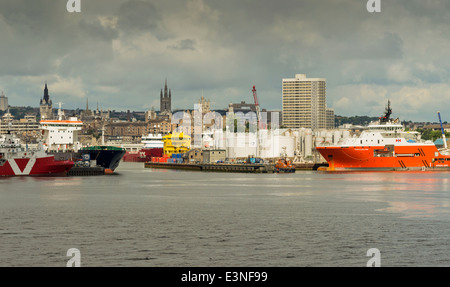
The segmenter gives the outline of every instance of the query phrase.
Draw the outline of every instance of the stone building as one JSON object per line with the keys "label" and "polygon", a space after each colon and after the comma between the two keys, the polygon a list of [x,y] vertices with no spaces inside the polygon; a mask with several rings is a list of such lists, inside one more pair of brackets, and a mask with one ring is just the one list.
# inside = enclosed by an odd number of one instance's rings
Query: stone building
{"label": "stone building", "polygon": [[163,115],[167,115],[172,113],[171,106],[171,91],[172,90],[168,89],[167,83],[167,80],[165,81],[164,94],[162,89],[161,88],[160,99],[160,114]]}
{"label": "stone building", "polygon": [[133,138],[139,138],[149,133],[148,132],[147,123],[143,122],[111,122],[105,126],[105,136],[129,136]]}
{"label": "stone building", "polygon": [[149,120],[147,123],[147,132],[153,134],[162,134],[164,135],[169,133],[172,132],[173,128],[173,126],[171,123],[171,121],[164,119],[165,120],[156,119],[154,120]]}

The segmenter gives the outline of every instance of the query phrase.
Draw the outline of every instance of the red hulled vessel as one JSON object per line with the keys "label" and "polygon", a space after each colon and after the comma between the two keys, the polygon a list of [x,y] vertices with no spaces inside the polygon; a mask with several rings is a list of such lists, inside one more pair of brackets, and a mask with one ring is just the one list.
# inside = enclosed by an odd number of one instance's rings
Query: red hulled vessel
{"label": "red hulled vessel", "polygon": [[450,169],[450,156],[447,148],[438,149],[434,143],[430,141],[421,141],[419,132],[413,132],[405,131],[404,127],[400,124],[398,119],[393,120],[389,119],[392,112],[389,102],[385,113],[378,122],[373,122],[363,131],[359,137],[349,138],[341,145],[320,146],[316,148],[329,164],[329,168],[321,168],[328,170],[435,170],[443,170]]}
{"label": "red hulled vessel", "polygon": [[28,150],[23,147],[16,138],[14,138],[8,131],[8,134],[4,135],[0,138],[0,176],[4,177],[15,176],[66,176],[69,171],[74,165],[74,161],[56,161],[54,156],[46,154],[42,149],[42,145],[38,150]]}
{"label": "red hulled vessel", "polygon": [[144,162],[151,161],[151,157],[163,157],[163,151],[164,143],[162,139],[162,134],[150,134],[142,137],[142,141],[143,147],[138,151],[127,151],[123,158],[123,162]]}

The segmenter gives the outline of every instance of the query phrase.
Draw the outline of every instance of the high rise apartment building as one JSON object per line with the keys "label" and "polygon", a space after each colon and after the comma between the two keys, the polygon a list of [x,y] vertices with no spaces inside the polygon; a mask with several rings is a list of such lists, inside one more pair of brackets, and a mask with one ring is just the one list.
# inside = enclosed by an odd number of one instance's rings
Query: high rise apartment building
{"label": "high rise apartment building", "polygon": [[282,79],[282,119],[283,125],[287,128],[310,128],[314,130],[317,129],[327,128],[326,103],[326,79],[322,78],[307,78],[305,74],[296,74],[294,78]]}
{"label": "high rise apartment building", "polygon": [[3,111],[4,112],[8,110],[8,99],[4,94],[2,90],[2,94],[0,96],[0,111]]}
{"label": "high rise apartment building", "polygon": [[334,129],[335,127],[335,118],[334,109],[330,108],[326,108],[326,128],[329,129]]}

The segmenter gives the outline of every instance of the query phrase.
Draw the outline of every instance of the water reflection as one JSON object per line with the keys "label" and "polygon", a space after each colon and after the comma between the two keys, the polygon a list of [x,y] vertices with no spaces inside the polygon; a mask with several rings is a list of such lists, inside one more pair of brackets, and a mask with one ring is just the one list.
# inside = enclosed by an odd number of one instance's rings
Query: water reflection
{"label": "water reflection", "polygon": [[337,173],[332,176],[328,175],[326,180],[333,181],[338,181],[340,186],[342,187],[346,194],[350,193],[360,200],[379,202],[386,203],[387,207],[378,210],[378,211],[402,214],[402,217],[409,218],[417,218],[424,217],[428,218],[438,216],[446,216],[450,213],[449,182],[448,173],[442,172],[419,172],[363,172],[353,173],[347,172]]}
{"label": "water reflection", "polygon": [[386,212],[399,213],[403,214],[402,218],[428,217],[428,218],[450,212],[446,209],[442,210],[443,206],[435,202],[407,202],[409,201],[397,202],[392,201],[388,203],[389,207],[377,210],[379,211]]}

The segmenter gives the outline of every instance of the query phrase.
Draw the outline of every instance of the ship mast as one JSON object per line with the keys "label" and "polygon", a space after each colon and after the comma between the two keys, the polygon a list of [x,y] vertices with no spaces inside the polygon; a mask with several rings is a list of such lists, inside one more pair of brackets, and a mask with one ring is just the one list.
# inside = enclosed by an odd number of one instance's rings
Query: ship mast
{"label": "ship mast", "polygon": [[384,116],[380,117],[380,121],[381,123],[385,123],[388,122],[392,113],[392,110],[390,106],[390,100],[388,100],[388,104],[385,110]]}
{"label": "ship mast", "polygon": [[64,103],[60,102],[57,104],[59,104],[58,115],[58,119],[59,121],[63,120],[64,112],[62,110],[62,104]]}

